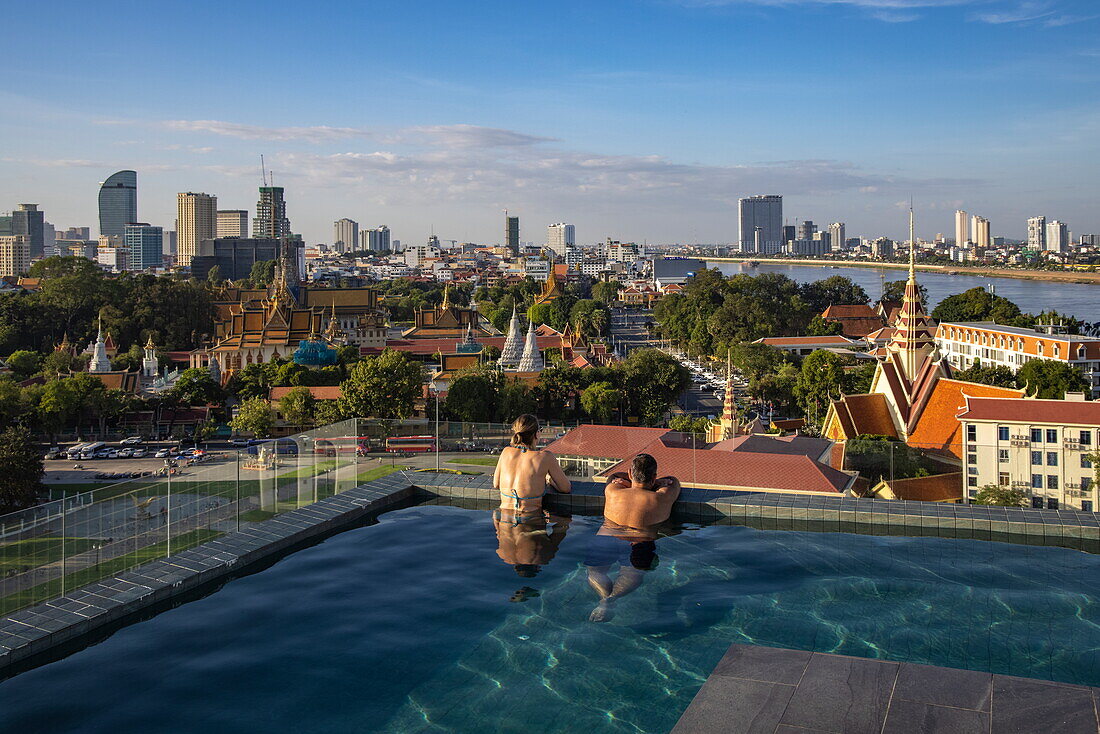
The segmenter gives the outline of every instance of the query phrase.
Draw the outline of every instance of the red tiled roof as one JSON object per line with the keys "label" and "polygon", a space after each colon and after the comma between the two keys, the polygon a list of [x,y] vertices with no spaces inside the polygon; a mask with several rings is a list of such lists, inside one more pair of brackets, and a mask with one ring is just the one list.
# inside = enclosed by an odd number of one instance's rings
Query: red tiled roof
{"label": "red tiled roof", "polygon": [[575,456],[617,458],[635,455],[658,438],[670,431],[665,428],[653,428],[610,426],[584,424],[570,431],[566,435],[550,444],[547,448],[557,454]]}
{"label": "red tiled roof", "polygon": [[[320,400],[332,400],[339,399],[342,395],[342,391],[340,386],[307,386],[306,389],[308,389],[314,398]],[[284,397],[292,390],[297,389],[296,387],[272,387],[269,392],[269,400],[273,402],[280,400]]]}
{"label": "red tiled roof", "polygon": [[769,454],[802,455],[815,459],[821,456],[832,443],[827,439],[804,436],[791,436],[787,437],[775,436],[745,435],[717,442],[709,448],[713,450],[735,452],[745,452]]}
{"label": "red tiled roof", "polygon": [[855,305],[830,305],[821,315],[825,320],[837,322],[841,324],[843,335],[854,338],[861,338],[883,327],[883,322],[879,315],[869,306],[865,304]]}
{"label": "red tiled roof", "polygon": [[863,318],[873,318],[878,319],[877,315],[871,307],[865,304],[842,304],[840,305],[830,305],[822,312],[821,316],[826,319]]}
{"label": "red tiled roof", "polygon": [[1100,401],[1045,400],[1028,398],[1008,399],[975,395],[969,397],[957,415],[960,420],[990,420],[1027,423],[1044,423],[1068,425],[1100,425]]}
{"label": "red tiled roof", "polygon": [[[422,355],[429,355],[438,353],[453,353],[462,337],[451,337],[447,338],[429,338],[389,339],[386,343],[386,348]],[[537,335],[537,341],[540,351],[560,346],[560,334]],[[502,349],[506,337],[502,335],[498,336],[484,336],[478,335],[476,340],[484,346],[494,346]],[[362,347],[360,351],[363,355],[380,353],[383,349],[379,348]]]}
{"label": "red tiled roof", "polygon": [[835,438],[851,439],[863,434],[882,435],[897,438],[898,434],[887,405],[886,397],[880,393],[848,395],[832,403],[844,435]]}

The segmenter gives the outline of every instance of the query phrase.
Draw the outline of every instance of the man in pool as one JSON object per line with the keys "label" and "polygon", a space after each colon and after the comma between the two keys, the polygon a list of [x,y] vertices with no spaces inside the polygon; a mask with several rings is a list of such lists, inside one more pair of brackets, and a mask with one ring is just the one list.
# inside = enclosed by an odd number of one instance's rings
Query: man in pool
{"label": "man in pool", "polygon": [[[645,572],[656,567],[658,559],[656,552],[657,525],[668,520],[674,503],[680,493],[680,482],[674,477],[657,478],[657,462],[650,454],[639,454],[633,460],[629,474],[619,473],[613,474],[605,488],[604,524],[592,539],[585,562],[588,572],[588,582],[601,599],[588,618],[594,622],[608,621],[612,616],[614,603],[640,586]],[[609,575],[611,565],[617,562],[621,566],[614,582]]]}

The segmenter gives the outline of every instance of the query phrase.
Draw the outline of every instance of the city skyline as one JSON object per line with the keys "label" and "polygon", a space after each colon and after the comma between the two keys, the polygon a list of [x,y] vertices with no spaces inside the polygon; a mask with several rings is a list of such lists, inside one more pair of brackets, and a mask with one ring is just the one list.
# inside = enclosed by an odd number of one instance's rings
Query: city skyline
{"label": "city skyline", "polygon": [[[992,235],[1023,239],[1030,216],[1066,222],[1075,234],[1100,231],[1090,166],[1100,152],[1094,125],[1100,119],[1097,20],[1084,0],[1017,2],[1006,0],[716,0],[566,4],[514,16],[486,3],[475,12],[430,2],[417,12],[384,4],[337,5],[313,15],[267,14],[258,22],[271,32],[229,37],[227,27],[199,37],[192,33],[203,12],[133,7],[130,26],[157,28],[157,33],[121,41],[121,29],[77,3],[48,3],[36,17],[14,18],[12,40],[0,53],[9,70],[0,127],[14,144],[0,160],[2,208],[36,201],[54,226],[97,225],[97,184],[116,170],[137,170],[141,187],[139,219],[170,230],[178,191],[209,191],[228,207],[254,206],[262,153],[286,193],[290,217],[308,241],[327,242],[335,219],[344,215],[371,227],[385,221],[406,242],[424,241],[433,228],[442,237],[481,242],[500,241],[499,211],[506,208],[522,218],[521,240],[539,242],[550,222],[575,222],[579,241],[737,242],[737,199],[760,194],[783,194],[785,220],[844,221],[852,235],[904,237],[904,212],[913,196],[923,238],[951,232],[955,210],[977,211],[992,222]],[[80,68],[31,41],[43,26],[98,42]],[[318,40],[336,23],[382,28],[370,58]],[[266,38],[285,32],[314,49],[309,59],[271,53]],[[196,72],[179,79],[175,44],[186,38]],[[1023,95],[1028,84],[1041,85],[1046,104],[1036,112]],[[840,39],[826,54],[808,52],[825,37]],[[431,53],[412,53],[416,37],[431,38]],[[558,40],[550,50],[535,42],[548,36]],[[739,44],[716,43],[734,32]],[[216,52],[232,40],[233,55]],[[240,20],[258,17],[239,7]],[[133,55],[143,64],[119,64]]]}

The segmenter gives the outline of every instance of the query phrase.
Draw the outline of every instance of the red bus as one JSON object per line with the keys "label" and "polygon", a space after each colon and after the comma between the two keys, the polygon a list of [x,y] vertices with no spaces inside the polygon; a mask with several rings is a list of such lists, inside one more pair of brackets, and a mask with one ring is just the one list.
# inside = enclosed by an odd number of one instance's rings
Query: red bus
{"label": "red bus", "polygon": [[349,453],[359,455],[365,455],[369,449],[369,437],[363,436],[345,436],[343,437],[336,437],[316,438],[314,443],[316,455],[333,456]]}
{"label": "red bus", "polygon": [[434,436],[427,436],[414,436],[392,437],[386,439],[386,451],[396,453],[425,453],[434,452],[436,448]]}

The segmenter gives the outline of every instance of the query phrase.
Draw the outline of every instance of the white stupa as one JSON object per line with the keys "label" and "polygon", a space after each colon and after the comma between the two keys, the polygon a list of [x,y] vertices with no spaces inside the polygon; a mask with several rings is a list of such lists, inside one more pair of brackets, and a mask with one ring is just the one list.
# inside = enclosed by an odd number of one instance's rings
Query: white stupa
{"label": "white stupa", "polygon": [[530,322],[522,355],[515,371],[528,373],[541,372],[545,366],[543,358],[537,343],[537,336],[534,321]]}
{"label": "white stupa", "polygon": [[524,353],[524,340],[519,317],[514,306],[507,334],[499,360],[500,366],[506,368],[518,365]]}
{"label": "white stupa", "polygon": [[112,368],[106,349],[105,341],[101,323],[100,324],[96,341],[93,349],[93,353],[88,368],[88,372],[97,373],[110,372]]}

